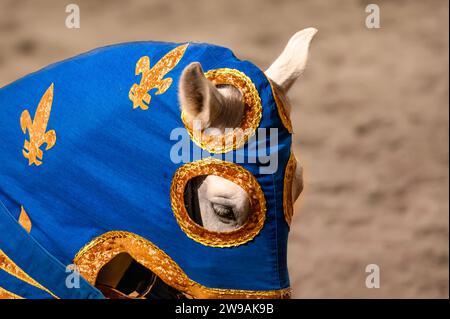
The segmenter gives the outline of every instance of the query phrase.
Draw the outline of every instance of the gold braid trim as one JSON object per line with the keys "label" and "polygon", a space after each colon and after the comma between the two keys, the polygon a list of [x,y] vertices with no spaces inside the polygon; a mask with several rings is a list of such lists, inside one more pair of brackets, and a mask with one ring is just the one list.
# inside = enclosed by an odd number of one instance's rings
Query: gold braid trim
{"label": "gold braid trim", "polygon": [[5,289],[1,287],[0,288],[0,299],[24,299],[24,298]]}
{"label": "gold braid trim", "polygon": [[122,231],[110,231],[94,239],[81,249],[76,255],[74,261],[81,275],[89,282],[93,285],[95,285],[98,274],[102,267],[120,253],[128,253],[138,262],[153,272],[167,284],[193,298],[213,298],[217,299],[224,298],[246,298],[250,299],[257,298],[290,298],[290,288],[270,291],[259,291],[228,289],[210,288],[202,285],[190,279],[174,260],[173,260],[163,251],[149,241],[133,233]]}
{"label": "gold braid trim", "polygon": [[48,293],[54,297],[55,298],[60,299],[46,288],[32,278],[27,274],[17,265],[0,249],[0,268],[8,273],[13,276],[31,285]]}
{"label": "gold braid trim", "polygon": [[[204,245],[215,247],[229,247],[241,245],[253,239],[260,231],[263,227],[266,215],[266,203],[263,191],[256,179],[251,173],[240,166],[233,163],[222,161],[212,157],[192,162],[184,165],[177,170],[173,178],[171,186],[171,206],[178,223],[182,230],[186,233],[188,237]],[[208,230],[194,222],[190,217],[186,209],[184,201],[184,193],[186,184],[193,178],[202,175],[214,175],[222,177],[233,182],[242,188],[248,195],[250,200],[251,212],[245,224],[235,230],[226,232],[218,232]]]}
{"label": "gold braid trim", "polygon": [[244,114],[241,122],[240,127],[228,131],[224,134],[207,134],[203,132],[194,132],[192,124],[187,121],[185,113],[182,111],[181,118],[191,138],[199,147],[212,153],[225,153],[232,150],[237,149],[244,145],[254,133],[260,122],[262,115],[262,103],[257,89],[249,77],[236,69],[222,68],[211,70],[205,73],[206,78],[212,81],[215,85],[227,84],[232,85],[238,89],[242,93],[244,104]]}
{"label": "gold braid trim", "polygon": [[282,122],[283,126],[287,129],[289,133],[293,134],[293,129],[290,117],[289,116],[286,111],[285,107],[282,102],[278,95],[278,89],[276,88],[274,83],[268,77],[267,79],[270,84],[272,91],[273,96],[275,101],[279,116]]}
{"label": "gold braid trim", "polygon": [[286,167],[284,177],[283,201],[283,207],[285,219],[288,225],[290,226],[292,219],[293,213],[293,209],[292,190],[294,174],[296,169],[297,162],[295,157],[292,151]]}

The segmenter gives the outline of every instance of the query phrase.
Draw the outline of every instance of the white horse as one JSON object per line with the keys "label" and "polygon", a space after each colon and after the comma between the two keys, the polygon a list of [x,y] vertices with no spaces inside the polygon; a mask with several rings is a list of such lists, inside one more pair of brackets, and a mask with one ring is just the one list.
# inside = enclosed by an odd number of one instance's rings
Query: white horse
{"label": "white horse", "polygon": [[[200,63],[194,61],[184,69],[179,84],[179,97],[182,109],[188,121],[198,121],[202,130],[213,128],[221,130],[238,127],[243,116],[244,106],[240,91],[230,85],[222,85],[217,87],[205,77]],[[193,220],[210,231],[229,231],[237,228],[244,224],[249,214],[250,204],[246,192],[239,186],[219,176],[210,175],[198,177],[191,182],[188,186],[186,202],[190,203],[187,208]],[[305,69],[310,43],[317,31],[313,28],[308,28],[298,32],[290,39],[282,53],[265,72],[266,76],[273,81],[276,92],[282,101],[289,116],[291,106],[287,94],[292,85]],[[298,198],[303,188],[302,166],[297,163],[297,168],[294,176],[292,188],[292,196],[293,202]]]}
{"label": "white horse", "polygon": [[[217,87],[205,77],[201,65],[195,62],[187,66],[183,71],[179,85],[179,96],[181,107],[188,121],[199,121],[202,130],[212,128],[221,130],[238,127],[242,119],[244,108],[241,94],[234,86],[222,85]],[[243,225],[251,213],[248,195],[241,187],[226,179],[215,175],[195,177],[187,186],[185,194],[185,200],[188,212],[193,220],[207,229],[214,231],[230,231]],[[98,276],[96,286],[102,290],[107,297],[118,298],[185,298],[182,293],[167,285],[150,271],[138,263],[129,254],[123,253],[117,256],[109,263],[103,267]],[[286,114],[290,114],[291,106],[287,94],[292,85],[305,69],[310,43],[317,31],[313,28],[307,28],[297,33],[290,39],[282,53],[265,72],[266,76],[274,82],[274,89],[286,108]],[[292,196],[293,202],[298,198],[303,188],[302,167],[298,164],[294,175],[292,189]]]}

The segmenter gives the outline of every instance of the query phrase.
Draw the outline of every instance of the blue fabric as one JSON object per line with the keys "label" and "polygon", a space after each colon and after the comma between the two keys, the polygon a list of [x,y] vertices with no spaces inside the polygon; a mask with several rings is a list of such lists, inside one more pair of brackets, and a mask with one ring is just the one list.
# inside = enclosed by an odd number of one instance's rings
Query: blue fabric
{"label": "blue fabric", "polygon": [[[0,203],[0,248],[14,263],[18,267],[34,280],[54,294],[57,298],[72,299],[96,299],[103,298],[102,294],[81,277],[79,287],[70,288],[66,286],[66,278],[71,273],[66,273],[66,267],[53,257],[23,229],[9,213],[4,206]],[[12,292],[22,297],[35,299],[48,298],[55,298],[46,292],[24,282],[4,271],[0,271],[0,287]]]}
{"label": "blue fabric", "polygon": [[[116,45],[98,49],[50,66],[0,89],[0,199],[16,219],[21,205],[25,206],[33,225],[31,236],[62,264],[70,264],[80,248],[97,236],[112,230],[130,231],[149,240],[169,255],[186,273],[190,278],[207,287],[258,290],[282,289],[289,286],[286,258],[288,227],[283,214],[283,175],[290,154],[291,136],[281,123],[269,83],[262,71],[249,62],[239,60],[226,48],[205,44],[190,43],[180,63],[166,75],[174,79],[172,86],[162,95],[153,95],[148,111],[133,109],[128,94],[130,87],[141,80],[134,72],[137,60],[144,55],[150,56],[151,67],[178,44],[154,42],[140,42]],[[278,171],[272,175],[259,174],[259,164],[241,164],[256,177],[265,194],[267,210],[266,221],[259,235],[246,244],[230,248],[207,247],[187,237],[177,223],[170,206],[170,187],[173,175],[182,164],[174,164],[170,159],[170,149],[176,143],[169,138],[172,129],[184,126],[181,120],[177,89],[182,70],[192,61],[199,61],[205,71],[223,67],[237,69],[249,76],[258,90],[263,104],[261,128],[279,128],[278,145],[269,151],[278,154]],[[51,83],[54,83],[54,99],[47,130],[54,129],[57,135],[56,146],[45,152],[42,166],[29,166],[21,151],[26,136],[21,130],[19,120],[22,111],[28,108],[32,117],[40,99]],[[246,152],[255,145],[246,145],[233,153]],[[191,142],[191,151],[199,152],[198,146]]]}
{"label": "blue fabric", "polygon": [[54,298],[52,295],[23,281],[12,275],[0,269],[0,284],[2,288],[23,298],[30,299],[49,299]]}

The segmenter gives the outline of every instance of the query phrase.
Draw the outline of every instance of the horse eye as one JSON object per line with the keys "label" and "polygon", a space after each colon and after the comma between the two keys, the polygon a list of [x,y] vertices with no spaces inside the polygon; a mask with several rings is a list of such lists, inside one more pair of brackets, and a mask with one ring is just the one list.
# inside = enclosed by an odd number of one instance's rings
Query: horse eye
{"label": "horse eye", "polygon": [[218,216],[221,220],[229,221],[233,221],[236,220],[236,217],[232,208],[228,206],[223,205],[214,203],[212,206],[213,206],[214,211]]}

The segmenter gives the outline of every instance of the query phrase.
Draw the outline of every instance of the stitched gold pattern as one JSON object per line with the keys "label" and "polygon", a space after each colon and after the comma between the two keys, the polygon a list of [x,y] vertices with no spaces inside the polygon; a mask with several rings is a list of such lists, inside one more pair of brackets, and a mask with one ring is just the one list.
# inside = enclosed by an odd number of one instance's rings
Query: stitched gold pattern
{"label": "stitched gold pattern", "polygon": [[193,125],[187,121],[184,113],[182,112],[181,118],[192,140],[200,147],[212,153],[224,153],[239,148],[244,145],[247,141],[254,133],[260,122],[262,115],[262,106],[259,94],[251,79],[242,72],[234,69],[223,68],[211,70],[205,73],[206,78],[212,81],[215,85],[228,84],[237,88],[242,93],[244,104],[244,113],[240,127],[228,131],[224,134],[212,134],[208,135],[203,132],[193,132]]}
{"label": "stitched gold pattern", "polygon": [[183,56],[189,44],[185,44],[179,46],[172,50],[159,60],[154,67],[150,68],[150,60],[148,56],[144,56],[139,59],[136,65],[135,75],[143,74],[139,85],[134,83],[129,92],[129,97],[133,104],[134,109],[138,107],[146,111],[151,100],[150,90],[157,89],[156,95],[162,94],[168,90],[173,81],[171,77],[164,78],[164,76],[174,68],[179,62]]}
{"label": "stitched gold pattern", "polygon": [[57,296],[36,281],[27,274],[17,265],[0,249],[0,269],[1,269],[5,271],[11,275],[25,282],[48,293],[53,296],[53,297],[58,298]]}
{"label": "stitched gold pattern", "polygon": [[283,207],[285,219],[289,226],[291,224],[293,213],[293,209],[292,190],[294,174],[296,169],[297,162],[295,157],[293,153],[291,154],[286,167],[284,177],[283,200]]}
{"label": "stitched gold pattern", "polygon": [[20,213],[18,221],[21,226],[29,233],[30,233],[32,225],[28,215],[25,210],[23,206],[21,206],[21,213]]}
{"label": "stitched gold pattern", "polygon": [[1,287],[0,288],[0,299],[24,299],[24,298],[5,289]]}
{"label": "stitched gold pattern", "polygon": [[278,89],[276,89],[275,84],[268,78],[267,78],[271,86],[273,96],[275,101],[279,116],[284,126],[288,131],[288,132],[292,134],[293,132],[292,124],[289,116],[286,111],[285,106],[282,102],[278,95]]}
{"label": "stitched gold pattern", "polygon": [[258,291],[212,288],[206,287],[190,279],[178,265],[175,261],[170,258],[167,254],[152,243],[144,238],[132,233],[123,231],[110,231],[94,239],[81,249],[75,256],[74,261],[81,275],[94,286],[98,274],[102,267],[119,254],[125,252],[129,254],[139,263],[153,272],[167,284],[193,298],[284,298],[290,298],[290,288],[280,290],[268,291]]}
{"label": "stitched gold pattern", "polygon": [[56,142],[56,132],[53,130],[47,131],[47,126],[50,116],[53,100],[54,85],[52,83],[42,97],[37,108],[34,118],[34,120],[31,120],[31,116],[28,110],[24,110],[21,115],[20,120],[21,128],[24,134],[25,134],[28,129],[29,136],[29,140],[25,140],[24,145],[24,149],[22,150],[23,156],[29,160],[29,165],[34,164],[38,166],[42,164],[43,151],[40,148],[42,144],[46,143],[46,150],[52,149]]}
{"label": "stitched gold pattern", "polygon": [[[266,217],[266,204],[264,194],[256,179],[251,173],[240,166],[233,163],[222,161],[211,157],[186,164],[177,170],[173,178],[171,188],[171,206],[178,223],[187,236],[196,241],[208,246],[217,247],[229,247],[241,245],[253,239],[259,232],[262,228]],[[189,180],[199,175],[216,175],[227,179],[233,182],[245,190],[249,197],[251,208],[251,212],[245,224],[235,230],[226,232],[218,232],[207,230],[193,221],[188,214],[184,202],[184,195],[185,187]]]}

